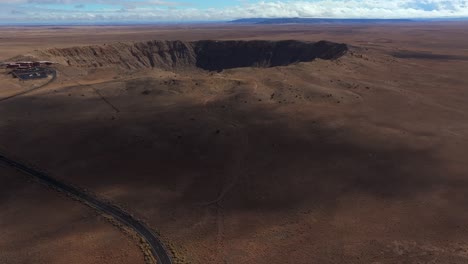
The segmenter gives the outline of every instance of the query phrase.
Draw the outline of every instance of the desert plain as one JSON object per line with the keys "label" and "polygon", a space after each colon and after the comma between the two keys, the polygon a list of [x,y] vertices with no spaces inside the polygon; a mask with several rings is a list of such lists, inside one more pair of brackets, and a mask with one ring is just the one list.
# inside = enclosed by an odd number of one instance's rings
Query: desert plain
{"label": "desert plain", "polygon": [[[60,180],[83,188],[124,208],[156,230],[178,263],[468,263],[468,162],[468,38],[465,34],[468,24],[461,22],[433,22],[429,23],[329,25],[210,25],[58,27],[0,27],[0,61],[23,59],[46,59],[56,62],[57,78],[39,89],[16,96],[49,80],[20,81],[7,74],[7,70],[0,71],[0,152],[34,165]],[[83,204],[43,186],[6,166],[0,166],[0,263],[145,263],[138,240]],[[198,40],[218,40],[208,47],[241,41],[283,41],[319,42],[323,40],[346,45],[348,50],[333,58],[296,62],[275,66],[258,63],[249,67],[230,67],[207,70],[190,63],[200,58],[185,50]],[[240,43],[235,57],[242,61],[254,58],[256,45],[250,46],[244,54]]]}

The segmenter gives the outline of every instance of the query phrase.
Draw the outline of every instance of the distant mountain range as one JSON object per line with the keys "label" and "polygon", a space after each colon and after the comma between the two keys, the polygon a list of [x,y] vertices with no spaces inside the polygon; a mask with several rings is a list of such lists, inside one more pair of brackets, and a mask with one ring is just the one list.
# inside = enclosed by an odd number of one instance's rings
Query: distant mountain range
{"label": "distant mountain range", "polygon": [[231,21],[230,23],[241,24],[332,24],[355,23],[361,23],[359,24],[368,23],[401,23],[414,22],[417,20],[405,19],[344,19],[322,18],[247,18],[243,19],[239,19]]}

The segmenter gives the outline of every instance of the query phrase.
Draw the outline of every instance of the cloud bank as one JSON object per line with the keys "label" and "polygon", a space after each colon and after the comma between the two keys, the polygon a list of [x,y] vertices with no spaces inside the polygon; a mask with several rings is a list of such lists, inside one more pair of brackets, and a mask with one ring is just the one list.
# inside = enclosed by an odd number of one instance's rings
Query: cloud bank
{"label": "cloud bank", "polygon": [[199,8],[194,2],[186,3],[181,1],[147,0],[76,0],[0,0],[0,21],[36,22],[59,21],[67,22],[88,21],[105,22],[124,21],[217,21],[258,17],[266,18],[285,17],[341,18],[453,18],[468,17],[468,0],[343,0],[281,1],[236,1],[232,2],[226,1],[226,6],[213,8]]}

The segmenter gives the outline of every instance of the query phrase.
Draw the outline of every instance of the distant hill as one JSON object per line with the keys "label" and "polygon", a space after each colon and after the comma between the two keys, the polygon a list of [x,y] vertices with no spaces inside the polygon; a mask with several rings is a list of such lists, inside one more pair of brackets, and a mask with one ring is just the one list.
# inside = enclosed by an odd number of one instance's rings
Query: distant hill
{"label": "distant hill", "polygon": [[243,19],[239,19],[231,21],[230,23],[241,24],[333,24],[354,23],[358,23],[362,24],[365,23],[402,23],[413,22],[416,20],[404,19],[344,19],[322,18],[247,18]]}

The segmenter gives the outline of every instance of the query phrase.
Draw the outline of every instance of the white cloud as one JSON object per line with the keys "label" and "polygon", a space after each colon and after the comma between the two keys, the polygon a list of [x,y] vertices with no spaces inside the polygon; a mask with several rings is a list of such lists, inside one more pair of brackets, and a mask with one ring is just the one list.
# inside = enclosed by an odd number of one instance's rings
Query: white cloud
{"label": "white cloud", "polygon": [[[66,0],[0,0],[0,4],[8,2],[11,6],[12,2],[17,4],[29,2],[40,3],[70,3],[74,5],[90,3],[106,3],[122,7],[112,9],[96,11],[84,10],[79,9],[62,11],[56,9],[47,11],[41,10],[35,10],[25,11],[27,17],[40,21],[55,20],[75,21],[84,20],[112,21],[123,20],[141,21],[172,20],[227,20],[239,18],[264,17],[286,17],[351,18],[426,18],[449,17],[468,17],[468,0],[345,0],[281,1],[261,1],[257,2],[239,1],[236,7],[224,8],[199,9],[175,2],[160,0],[146,0],[138,2],[133,1],[89,0],[76,1]],[[0,14],[0,21],[2,16],[13,15],[11,13]],[[15,17],[21,18],[22,14],[16,13]]]}

